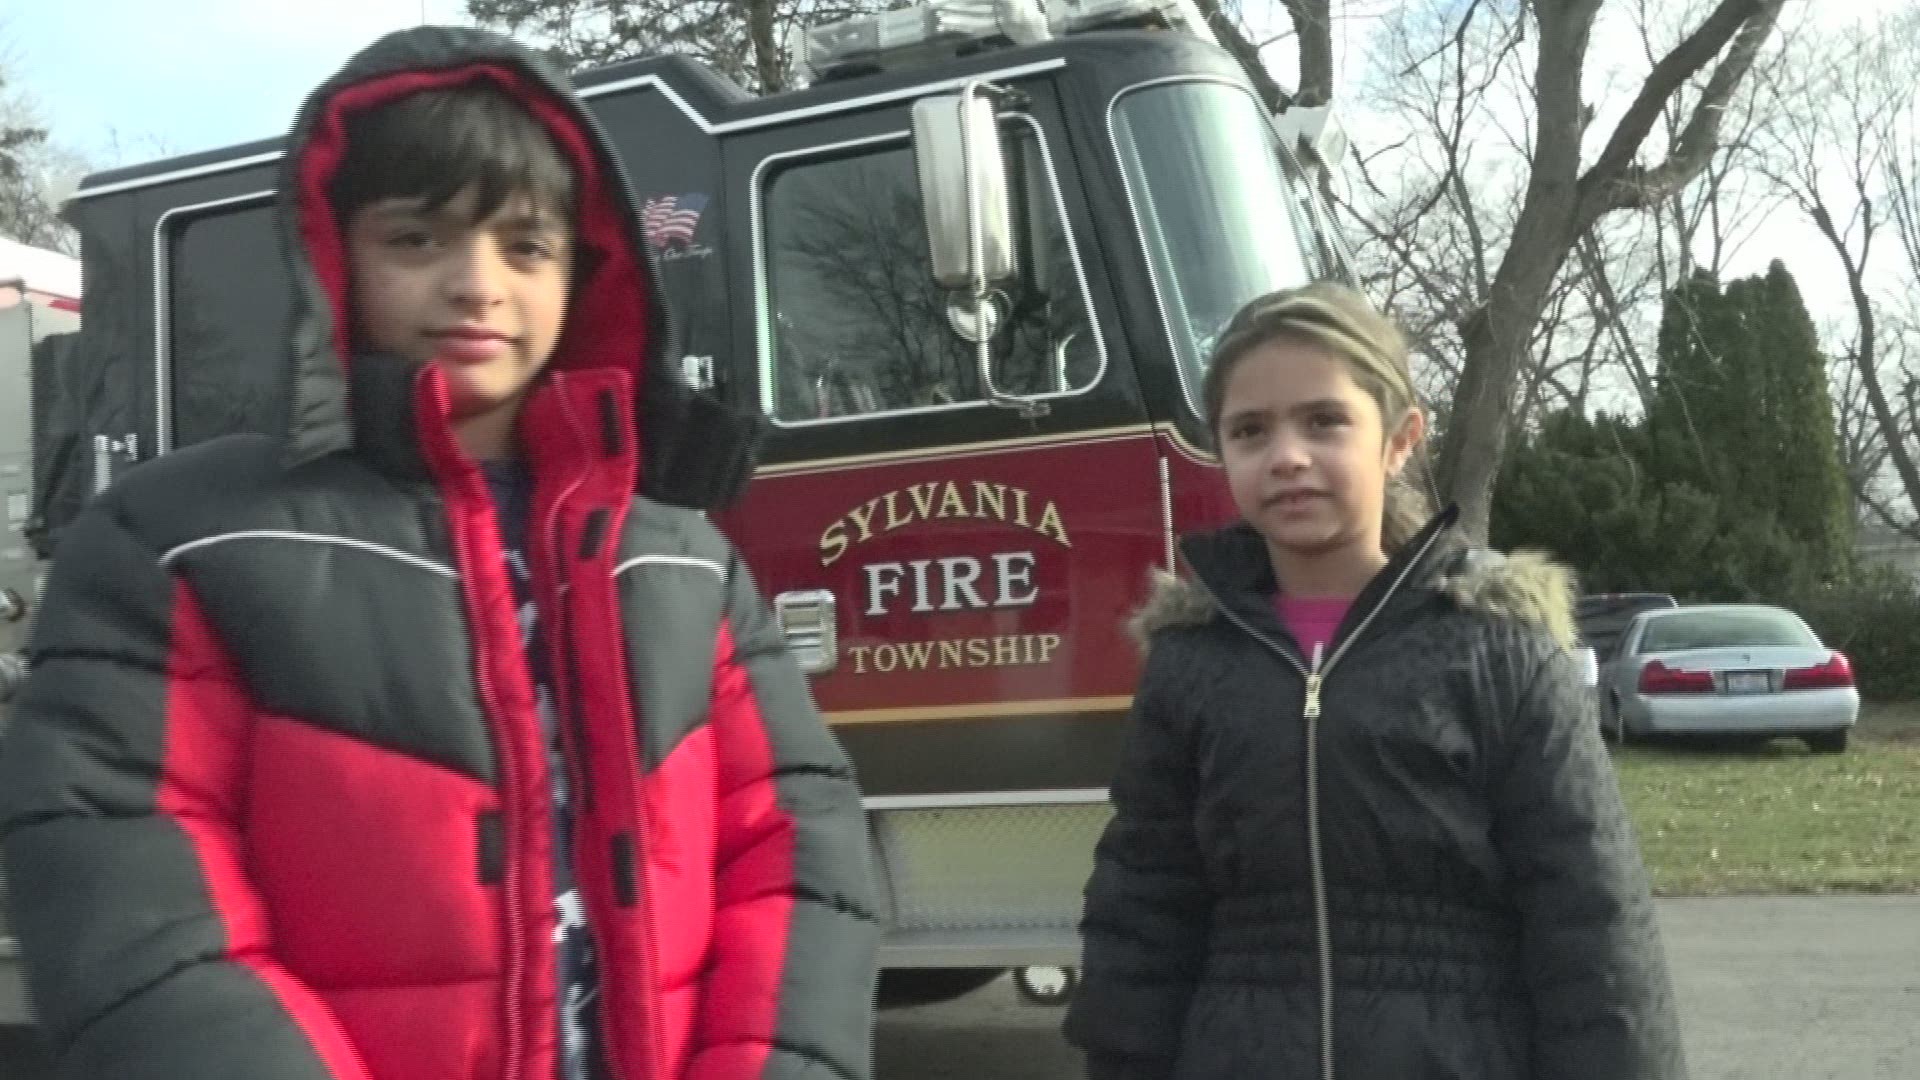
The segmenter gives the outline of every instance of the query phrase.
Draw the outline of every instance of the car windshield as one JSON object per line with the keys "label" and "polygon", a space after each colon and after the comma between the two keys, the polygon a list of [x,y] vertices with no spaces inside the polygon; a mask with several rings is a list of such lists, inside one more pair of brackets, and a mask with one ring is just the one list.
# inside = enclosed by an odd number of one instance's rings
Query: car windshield
{"label": "car windshield", "polygon": [[1242,305],[1267,293],[1332,275],[1310,180],[1280,151],[1273,125],[1249,90],[1223,83],[1196,81],[1153,86],[1123,95],[1113,109],[1112,128],[1186,393],[1196,413],[1206,361],[1216,337]]}
{"label": "car windshield", "polygon": [[1639,652],[1652,653],[1726,647],[1819,647],[1819,641],[1797,617],[1783,610],[1757,608],[1753,609],[1724,609],[1682,612],[1658,616],[1650,621],[1643,636]]}

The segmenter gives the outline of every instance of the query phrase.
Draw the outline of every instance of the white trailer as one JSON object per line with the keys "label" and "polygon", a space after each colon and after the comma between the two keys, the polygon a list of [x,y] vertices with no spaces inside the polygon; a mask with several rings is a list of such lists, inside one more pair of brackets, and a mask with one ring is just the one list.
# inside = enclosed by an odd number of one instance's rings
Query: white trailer
{"label": "white trailer", "polygon": [[[0,731],[7,723],[7,703],[24,679],[27,668],[22,654],[31,612],[37,598],[41,563],[28,536],[35,513],[33,443],[34,421],[33,362],[36,351],[45,354],[48,338],[78,330],[81,286],[80,264],[76,259],[0,238],[0,513],[4,513],[4,530],[0,530]],[[5,925],[4,882],[0,880],[0,1025],[28,1023],[29,1017],[16,946]]]}

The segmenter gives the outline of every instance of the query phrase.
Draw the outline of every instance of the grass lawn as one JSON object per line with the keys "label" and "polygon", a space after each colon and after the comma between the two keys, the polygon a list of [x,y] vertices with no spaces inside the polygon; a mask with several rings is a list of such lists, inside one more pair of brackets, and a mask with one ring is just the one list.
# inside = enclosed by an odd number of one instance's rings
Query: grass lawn
{"label": "grass lawn", "polygon": [[1616,755],[1617,770],[1658,895],[1678,896],[1754,893],[1920,892],[1920,702],[1888,706],[1867,705],[1846,754],[1810,755],[1797,740],[1778,740],[1761,747],[1633,746]]}

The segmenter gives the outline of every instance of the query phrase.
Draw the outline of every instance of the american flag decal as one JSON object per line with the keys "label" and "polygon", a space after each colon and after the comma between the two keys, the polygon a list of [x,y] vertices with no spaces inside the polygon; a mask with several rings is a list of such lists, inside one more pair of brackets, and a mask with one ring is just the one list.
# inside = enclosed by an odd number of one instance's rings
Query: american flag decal
{"label": "american flag decal", "polygon": [[701,194],[685,194],[677,196],[661,196],[648,200],[643,206],[643,227],[647,242],[656,249],[663,249],[673,246],[687,247],[691,244],[702,213],[708,202],[708,196]]}

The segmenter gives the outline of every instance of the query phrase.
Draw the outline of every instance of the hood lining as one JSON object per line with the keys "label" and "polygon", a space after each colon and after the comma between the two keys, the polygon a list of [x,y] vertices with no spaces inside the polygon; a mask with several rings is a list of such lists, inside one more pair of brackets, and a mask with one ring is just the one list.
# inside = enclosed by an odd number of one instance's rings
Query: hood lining
{"label": "hood lining", "polygon": [[297,164],[299,233],[307,258],[331,309],[333,360],[349,370],[354,334],[344,223],[338,220],[327,192],[346,152],[345,119],[419,91],[454,88],[487,79],[503,89],[542,123],[575,172],[578,204],[574,227],[575,275],[562,335],[547,366],[549,370],[615,369],[633,373],[637,387],[645,364],[649,286],[626,221],[635,211],[625,206],[594,151],[591,137],[568,107],[529,76],[497,64],[481,63],[440,70],[407,72],[377,78],[341,90],[329,100]]}

